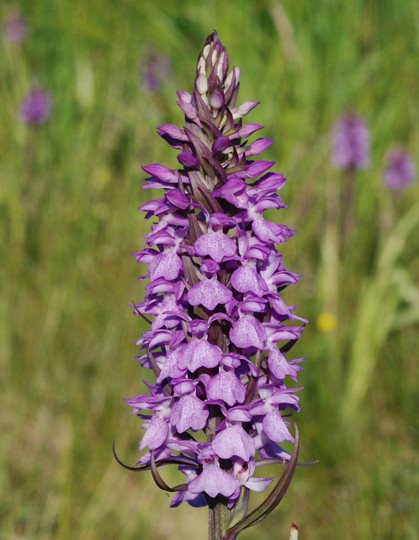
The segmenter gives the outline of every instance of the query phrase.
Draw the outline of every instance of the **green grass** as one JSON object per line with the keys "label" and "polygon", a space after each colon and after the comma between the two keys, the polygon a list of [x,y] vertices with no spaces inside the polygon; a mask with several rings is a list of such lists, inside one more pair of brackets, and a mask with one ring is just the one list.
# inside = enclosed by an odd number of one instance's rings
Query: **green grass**
{"label": "green grass", "polygon": [[[249,119],[265,125],[264,135],[276,139],[264,158],[273,160],[289,180],[282,193],[290,209],[272,216],[299,231],[283,248],[286,267],[305,276],[285,299],[300,306],[298,313],[311,319],[296,352],[306,356],[299,423],[303,460],[320,459],[315,467],[298,469],[289,492],[278,510],[263,523],[243,534],[243,540],[287,539],[291,521],[298,521],[301,537],[312,540],[389,539],[415,540],[419,530],[416,494],[419,490],[417,368],[419,301],[418,186],[412,187],[395,200],[381,185],[382,158],[390,145],[399,140],[414,154],[419,148],[418,66],[419,56],[419,8],[414,0],[292,1],[211,0],[207,1],[125,0],[116,4],[110,0],[33,2],[13,2],[27,17],[30,33],[22,47],[0,41],[0,281],[0,370],[1,392],[0,427],[0,537],[6,539],[148,540],[206,538],[206,511],[185,507],[169,510],[169,498],[155,487],[149,475],[129,473],[116,465],[111,452],[113,438],[123,461],[134,462],[141,429],[121,399],[141,392],[143,374],[135,361],[135,340],[143,329],[127,305],[143,297],[143,284],[135,280],[142,270],[129,255],[140,248],[149,225],[136,210],[151,194],[142,190],[141,164],[160,162],[175,168],[177,155],[155,133],[155,126],[165,123],[183,124],[175,90],[192,88],[196,59],[206,37],[215,27],[234,64],[241,66],[241,98],[262,100]],[[353,229],[344,250],[337,232],[342,213],[338,200],[344,179],[331,168],[328,156],[332,122],[350,106],[369,121],[372,140],[372,168],[356,176]],[[33,82],[44,84],[55,96],[50,122],[33,130],[16,121],[17,107]],[[141,62],[149,47],[171,56],[173,71],[157,94],[146,95],[138,81]],[[315,322],[321,312],[333,312],[338,324],[331,333],[322,333]],[[170,480],[176,473],[164,470]]]}

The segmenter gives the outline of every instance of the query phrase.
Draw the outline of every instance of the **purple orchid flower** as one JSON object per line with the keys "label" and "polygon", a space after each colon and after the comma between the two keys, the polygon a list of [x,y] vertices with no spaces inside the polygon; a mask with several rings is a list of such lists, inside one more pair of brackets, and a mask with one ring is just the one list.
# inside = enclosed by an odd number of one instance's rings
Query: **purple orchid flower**
{"label": "purple orchid flower", "polygon": [[[178,92],[180,107],[185,115],[185,125],[181,129],[171,124],[160,126],[157,133],[179,152],[180,169],[172,170],[156,163],[142,168],[149,174],[147,185],[164,189],[164,198],[148,202],[141,207],[147,218],[155,218],[144,248],[134,254],[138,262],[148,264],[146,299],[134,306],[136,314],[143,317],[151,326],[136,342],[141,348],[140,363],[155,373],[155,383],[147,385],[150,392],[125,401],[143,421],[145,433],[139,448],[144,452],[137,462],[144,469],[150,469],[158,486],[174,493],[172,507],[186,501],[193,506],[208,504],[211,515],[210,539],[236,538],[240,531],[265,518],[281,500],[292,477],[298,457],[298,429],[293,437],[289,430],[289,408],[298,411],[297,387],[287,388],[287,377],[296,381],[302,359],[287,360],[284,356],[298,339],[307,321],[293,314],[294,306],[288,307],[282,297],[282,289],[298,281],[299,276],[285,270],[275,244],[285,243],[293,231],[285,226],[268,220],[262,215],[267,208],[284,208],[282,200],[276,193],[285,183],[284,175],[268,172],[274,162],[250,159],[268,147],[273,141],[263,138],[249,144],[245,138],[263,127],[258,124],[243,124],[243,117],[259,103],[251,100],[237,107],[240,69],[230,71],[227,53],[214,31],[207,39],[198,59],[195,86],[192,93]],[[255,512],[247,513],[248,490],[263,491],[273,480],[254,476],[265,462],[286,465],[283,474],[266,501]],[[176,464],[185,476],[184,484],[170,489],[161,477],[158,468],[169,463]],[[286,441],[295,443],[292,455],[277,445]],[[221,520],[223,506],[230,515],[230,520]]]}

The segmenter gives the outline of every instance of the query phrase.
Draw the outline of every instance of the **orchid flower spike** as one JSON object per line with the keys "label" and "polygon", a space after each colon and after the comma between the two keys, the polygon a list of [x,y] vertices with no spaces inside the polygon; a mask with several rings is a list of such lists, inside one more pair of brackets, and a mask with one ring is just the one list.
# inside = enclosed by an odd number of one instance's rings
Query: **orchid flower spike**
{"label": "orchid flower spike", "polygon": [[[282,296],[284,288],[298,281],[299,276],[285,269],[276,246],[285,242],[295,233],[287,226],[264,218],[265,209],[285,207],[277,191],[286,183],[283,175],[269,171],[274,162],[252,158],[271,144],[273,140],[261,138],[249,144],[246,138],[263,127],[253,123],[244,123],[244,118],[259,102],[254,100],[237,105],[240,71],[237,67],[230,70],[227,51],[214,31],[207,39],[198,59],[193,93],[178,91],[178,103],[185,116],[185,126],[161,125],[157,133],[178,152],[179,169],[172,170],[158,163],[142,167],[148,175],[145,187],[163,189],[162,198],[148,202],[141,208],[154,222],[145,238],[145,246],[134,254],[138,262],[148,264],[145,300],[134,305],[134,312],[150,323],[150,328],[139,339],[141,365],[155,374],[154,384],[147,384],[149,392],[126,400],[146,431],[139,446],[141,454],[136,463],[138,469],[150,469],[157,486],[174,493],[172,507],[186,502],[195,507],[207,505],[211,513],[210,539],[234,539],[244,529],[264,519],[280,502],[293,476],[298,454],[298,429],[290,430],[290,411],[299,411],[297,375],[301,370],[302,358],[292,359],[284,357],[301,335],[307,321],[293,313],[297,306],[287,306]],[[255,476],[256,470],[273,462],[285,467],[281,477],[263,504],[248,514],[249,490],[263,491],[274,479]],[[183,484],[170,488],[160,475],[159,466],[176,464],[185,476]],[[292,454],[282,448],[283,443],[295,445]]]}

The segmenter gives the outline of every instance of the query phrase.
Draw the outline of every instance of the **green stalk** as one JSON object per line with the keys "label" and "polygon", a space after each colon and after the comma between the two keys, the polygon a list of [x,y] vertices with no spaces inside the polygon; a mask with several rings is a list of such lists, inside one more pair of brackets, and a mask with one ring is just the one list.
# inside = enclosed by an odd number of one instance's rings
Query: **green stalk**
{"label": "green stalk", "polygon": [[209,540],[221,540],[225,539],[225,535],[228,527],[229,521],[229,512],[227,506],[223,503],[218,501],[218,499],[213,499],[213,502],[209,504]]}

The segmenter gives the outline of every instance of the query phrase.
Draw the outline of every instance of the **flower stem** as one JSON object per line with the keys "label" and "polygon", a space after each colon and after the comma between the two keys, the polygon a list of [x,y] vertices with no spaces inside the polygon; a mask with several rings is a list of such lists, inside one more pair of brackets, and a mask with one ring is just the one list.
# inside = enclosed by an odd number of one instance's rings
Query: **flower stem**
{"label": "flower stem", "polygon": [[344,185],[342,194],[341,209],[342,216],[341,231],[341,249],[343,253],[347,250],[354,227],[354,217],[353,213],[354,209],[354,197],[356,174],[355,168],[351,167],[345,171]]}
{"label": "flower stem", "polygon": [[227,506],[221,502],[218,501],[218,499],[212,499],[209,505],[209,540],[223,540],[228,527],[228,520],[229,514]]}

